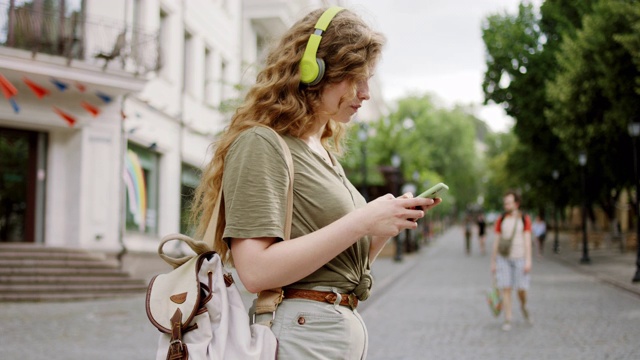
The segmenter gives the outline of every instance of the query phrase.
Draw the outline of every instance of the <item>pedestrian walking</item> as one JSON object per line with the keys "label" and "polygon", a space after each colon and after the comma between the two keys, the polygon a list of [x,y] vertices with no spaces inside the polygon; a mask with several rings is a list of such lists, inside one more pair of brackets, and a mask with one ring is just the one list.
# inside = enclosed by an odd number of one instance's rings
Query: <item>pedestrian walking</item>
{"label": "pedestrian walking", "polygon": [[508,332],[511,328],[512,314],[512,289],[516,290],[520,301],[520,305],[523,316],[526,321],[531,323],[531,318],[527,306],[527,292],[530,284],[531,258],[531,221],[528,215],[524,214],[520,211],[520,196],[514,191],[508,191],[503,198],[503,205],[505,212],[496,222],[495,231],[497,238],[494,242],[491,260],[491,272],[495,277],[497,286],[501,291],[503,302],[502,309],[504,316],[503,330]]}
{"label": "pedestrian walking", "polygon": [[532,225],[532,233],[536,240],[536,244],[538,256],[541,257],[543,256],[544,248],[544,243],[546,236],[547,229],[546,227],[546,223],[540,214],[538,214],[535,219]]}
{"label": "pedestrian walking", "polygon": [[478,234],[478,238],[481,252],[482,256],[486,254],[486,248],[485,244],[486,240],[486,221],[483,213],[480,213],[477,218]]}
{"label": "pedestrian walking", "polygon": [[[350,10],[334,7],[313,11],[294,24],[268,54],[265,67],[233,116],[228,127],[218,140],[214,156],[204,171],[196,195],[194,214],[200,218],[199,234],[203,233],[216,203],[218,192],[222,187],[225,219],[223,236],[215,240],[216,249],[227,262],[233,262],[244,286],[252,293],[282,287],[284,298],[275,312],[259,316],[258,321],[272,321],[272,330],[278,339],[278,359],[361,359],[366,357],[368,341],[366,327],[356,309],[359,302],[368,298],[372,284],[369,268],[389,238],[406,229],[417,229],[416,220],[424,217],[425,211],[438,204],[442,199],[413,198],[410,193],[397,198],[389,194],[367,203],[347,178],[337,158],[347,123],[370,96],[368,83],[380,56],[385,39],[381,34],[372,30],[360,17]],[[293,188],[293,214],[291,240],[283,242],[289,179],[288,168],[277,134],[265,128],[273,128],[284,140],[292,153],[294,173]]]}
{"label": "pedestrian walking", "polygon": [[465,251],[467,255],[470,255],[471,251],[471,244],[472,230],[473,222],[470,215],[466,215],[464,222],[464,229],[465,247]]}

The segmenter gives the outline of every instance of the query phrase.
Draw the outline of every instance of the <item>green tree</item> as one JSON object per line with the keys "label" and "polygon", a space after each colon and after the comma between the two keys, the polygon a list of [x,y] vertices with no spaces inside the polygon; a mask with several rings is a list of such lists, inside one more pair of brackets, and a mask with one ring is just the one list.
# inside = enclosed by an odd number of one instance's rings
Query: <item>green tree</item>
{"label": "green tree", "polygon": [[550,106],[545,113],[566,154],[576,153],[579,149],[588,153],[588,177],[589,193],[612,219],[615,215],[615,204],[621,188],[631,186],[634,174],[629,170],[632,163],[632,144],[627,132],[627,124],[640,113],[640,95],[637,91],[637,82],[628,80],[640,78],[640,68],[637,62],[637,51],[634,63],[633,43],[637,44],[638,34],[637,28],[640,3],[634,1],[608,0],[594,3],[593,11],[583,16],[582,27],[576,31],[575,36],[564,38],[557,54],[558,71],[556,77],[547,84],[546,90]]}
{"label": "green tree", "polygon": [[[466,209],[467,205],[475,203],[480,192],[480,182],[481,160],[476,149],[476,128],[486,129],[486,125],[467,112],[464,108],[444,109],[436,107],[429,95],[412,95],[398,101],[396,110],[383,119],[369,124],[369,137],[367,141],[367,149],[369,168],[369,174],[377,173],[376,178],[369,175],[369,182],[382,180],[377,169],[381,166],[390,165],[394,153],[402,159],[401,166],[403,177],[408,181],[415,182],[419,192],[441,181],[447,183],[451,189],[445,196],[445,202],[438,211],[457,211]],[[350,138],[352,145],[344,163],[350,178],[356,184],[360,184],[359,165],[361,161],[360,144],[354,127]]]}
{"label": "green tree", "polygon": [[[508,185],[522,189],[529,208],[543,210],[549,201],[564,205],[571,200],[576,203],[580,198],[579,173],[575,159],[575,154],[559,151],[562,139],[558,137],[544,111],[552,105],[547,96],[545,84],[553,79],[558,70],[555,57],[562,39],[575,33],[580,25],[583,14],[590,11],[592,1],[548,0],[541,7],[539,12],[530,4],[521,4],[516,15],[506,13],[489,15],[483,24],[483,38],[487,51],[487,68],[483,84],[486,102],[494,102],[503,105],[507,113],[516,120],[513,130],[518,139],[518,144],[510,150],[506,158],[495,162],[492,166],[502,165],[513,183]],[[561,174],[561,187],[544,185],[554,183],[551,173],[555,170]]]}
{"label": "green tree", "polygon": [[485,142],[487,148],[486,153],[487,161],[487,179],[484,191],[485,197],[484,209],[495,211],[502,211],[502,199],[505,189],[517,189],[520,185],[516,179],[507,171],[507,162],[518,144],[517,138],[512,132],[506,133],[496,133],[488,135]]}

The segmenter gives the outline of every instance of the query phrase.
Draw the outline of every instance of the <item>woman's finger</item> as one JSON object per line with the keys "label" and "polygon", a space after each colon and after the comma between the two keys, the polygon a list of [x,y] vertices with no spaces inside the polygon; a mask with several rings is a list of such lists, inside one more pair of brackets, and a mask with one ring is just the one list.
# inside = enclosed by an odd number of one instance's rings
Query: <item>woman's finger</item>
{"label": "woman's finger", "polygon": [[434,202],[432,204],[425,206],[422,207],[425,211],[433,208],[442,202],[442,199],[440,198],[433,198]]}
{"label": "woman's finger", "polygon": [[413,198],[414,196],[411,192],[407,192],[405,193],[398,197],[398,198],[409,199]]}

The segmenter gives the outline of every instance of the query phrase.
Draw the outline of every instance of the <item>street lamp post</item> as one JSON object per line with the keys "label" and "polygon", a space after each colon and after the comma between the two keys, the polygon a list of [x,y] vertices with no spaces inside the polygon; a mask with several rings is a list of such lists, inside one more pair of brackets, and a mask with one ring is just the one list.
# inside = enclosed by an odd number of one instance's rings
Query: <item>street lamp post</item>
{"label": "street lamp post", "polygon": [[[559,252],[559,239],[558,235],[559,229],[558,212],[557,199],[554,199],[554,240],[553,249],[554,253],[558,254]],[[559,176],[559,171],[554,169],[552,172],[552,176],[554,180],[557,190],[557,184]]]}
{"label": "street lamp post", "polygon": [[583,199],[582,220],[583,242],[583,252],[582,257],[579,262],[582,264],[590,264],[591,261],[589,255],[587,233],[587,211],[588,203],[586,187],[586,172],[587,156],[586,152],[582,151],[579,154],[579,163],[582,168],[581,174],[582,180]]}
{"label": "street lamp post", "polygon": [[637,144],[636,146],[637,139],[640,135],[640,122],[631,122],[628,126],[628,130],[629,134],[632,138],[633,142],[634,162],[634,167],[636,191],[636,245],[637,251],[636,268],[636,272],[632,280],[635,283],[640,282],[640,184],[638,170],[638,163]]}
{"label": "street lamp post", "polygon": [[361,193],[367,203],[368,201],[368,192],[367,169],[367,149],[368,131],[368,127],[366,123],[362,123],[358,132],[358,137],[360,141],[361,145],[362,162],[361,166],[362,182],[362,186]]}

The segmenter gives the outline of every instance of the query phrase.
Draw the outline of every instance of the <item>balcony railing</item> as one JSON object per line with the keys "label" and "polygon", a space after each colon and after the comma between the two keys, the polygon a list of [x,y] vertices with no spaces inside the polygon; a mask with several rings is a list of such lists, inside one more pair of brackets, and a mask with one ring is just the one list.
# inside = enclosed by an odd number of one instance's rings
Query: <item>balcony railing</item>
{"label": "balcony railing", "polygon": [[75,11],[68,15],[55,11],[47,11],[36,9],[33,3],[24,3],[19,6],[13,6],[6,1],[0,1],[0,46],[22,49],[31,51],[34,58],[39,53],[65,57],[68,65],[77,60],[100,65],[104,71],[113,60],[116,65],[110,65],[135,74],[143,74],[149,71],[157,70],[160,64],[157,33],[152,33],[125,25],[124,21],[118,22],[111,20],[93,18],[88,19],[80,12]]}

